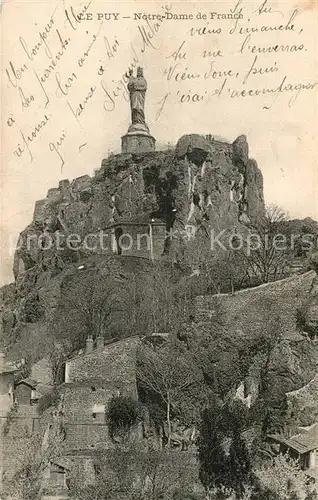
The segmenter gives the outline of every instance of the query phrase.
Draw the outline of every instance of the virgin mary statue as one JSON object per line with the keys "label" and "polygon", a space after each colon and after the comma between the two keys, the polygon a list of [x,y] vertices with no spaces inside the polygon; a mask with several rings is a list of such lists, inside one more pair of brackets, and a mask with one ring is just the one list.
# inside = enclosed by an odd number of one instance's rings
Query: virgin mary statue
{"label": "virgin mary statue", "polygon": [[143,75],[143,70],[140,66],[137,69],[137,75],[135,78],[133,75],[133,71],[129,69],[129,78],[127,87],[130,95],[130,102],[131,110],[132,124],[129,128],[129,131],[136,130],[143,130],[149,132],[148,126],[146,125],[144,108],[145,104],[145,98],[147,87],[147,83]]}

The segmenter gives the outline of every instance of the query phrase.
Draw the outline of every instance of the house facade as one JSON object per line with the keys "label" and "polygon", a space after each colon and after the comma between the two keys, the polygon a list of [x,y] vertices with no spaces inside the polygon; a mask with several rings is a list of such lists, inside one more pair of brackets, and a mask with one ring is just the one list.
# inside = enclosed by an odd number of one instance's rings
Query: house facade
{"label": "house facade", "polygon": [[314,479],[318,483],[318,422],[313,425],[305,428],[300,428],[298,433],[289,438],[278,434],[269,435],[268,438],[269,443],[278,445],[279,451],[280,453],[287,454],[291,457],[299,461],[300,468],[306,472],[306,474]]}
{"label": "house facade", "polygon": [[61,387],[62,405],[62,418],[65,431],[65,448],[68,455],[91,452],[97,450],[113,448],[113,444],[109,436],[106,418],[107,406],[112,397],[120,395],[129,396],[137,400],[136,365],[137,348],[140,342],[139,337],[131,337],[104,345],[102,338],[97,339],[95,346],[92,338],[88,338],[86,342],[86,350],[66,361],[65,368],[64,382]]}

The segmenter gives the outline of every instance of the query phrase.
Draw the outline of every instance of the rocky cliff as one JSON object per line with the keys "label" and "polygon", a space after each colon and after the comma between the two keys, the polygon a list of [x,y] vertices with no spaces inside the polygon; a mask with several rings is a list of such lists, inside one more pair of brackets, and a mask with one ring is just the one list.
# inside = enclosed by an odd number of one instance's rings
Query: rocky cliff
{"label": "rocky cliff", "polygon": [[241,136],[231,144],[194,134],[181,137],[175,149],[141,154],[119,154],[103,160],[100,168],[93,177],[86,175],[72,181],[62,180],[57,188],[50,189],[45,199],[36,202],[32,223],[21,233],[14,259],[15,284],[2,288],[2,339],[7,345],[24,332],[32,336],[35,330],[44,331],[47,315],[58,306],[60,298],[60,285],[69,266],[83,262],[94,254],[102,255],[112,253],[113,247],[111,243],[105,248],[89,249],[81,244],[85,238],[99,234],[120,221],[136,222],[156,220],[165,225],[167,237],[161,253],[155,257],[170,261],[177,261],[187,245],[186,233],[189,227],[208,241],[209,230],[236,230],[264,211],[262,175],[255,161],[249,159],[247,137]]}
{"label": "rocky cliff", "polygon": [[[195,303],[195,320],[188,332],[197,344],[205,335],[218,354],[213,361],[213,372],[224,364],[232,367],[234,379],[230,378],[231,383],[235,378],[235,372],[246,374],[245,383],[246,396],[252,390],[252,399],[260,392],[267,401],[279,402],[287,392],[300,389],[316,376],[318,369],[318,342],[308,335],[303,326],[299,325],[298,318],[299,311],[309,301],[318,305],[317,278],[314,270],[303,274],[238,292],[233,295],[227,294],[197,297]],[[318,411],[318,401],[315,397],[311,405]]]}
{"label": "rocky cliff", "polygon": [[[36,202],[33,221],[21,234],[14,261],[15,283],[1,289],[1,340],[13,358],[28,356],[33,363],[42,356],[43,339],[49,339],[48,324],[55,312],[60,310],[64,295],[77,269],[96,267],[102,268],[105,257],[115,251],[112,243],[106,248],[89,249],[80,243],[89,235],[95,235],[121,224],[145,228],[152,221],[159,221],[166,229],[166,238],[160,252],[155,255],[156,263],[178,263],[191,239],[183,236],[195,233],[194,245],[209,241],[210,231],[244,231],[245,224],[264,214],[263,184],[262,175],[254,160],[249,159],[246,137],[242,135],[231,144],[193,134],[181,137],[174,149],[141,154],[119,154],[103,160],[101,167],[93,177],[84,176],[72,181],[62,180],[57,188],[50,189],[45,199]],[[284,392],[296,389],[307,383],[317,370],[317,345],[304,334],[297,333],[295,313],[310,302],[311,310],[316,302],[312,289],[313,275],[304,275],[304,277],[237,294],[223,299],[211,298],[197,299],[195,317],[199,318],[201,309],[210,309],[204,302],[212,299],[214,309],[226,319],[226,324],[220,327],[219,319],[206,326],[215,342],[220,344],[220,352],[225,352],[227,339],[237,351],[241,341],[262,339],[276,333],[282,338],[267,360],[268,390],[275,392],[278,386]],[[136,252],[120,260],[118,273],[146,274],[155,263]],[[212,336],[216,327],[219,338]]]}
{"label": "rocky cliff", "polygon": [[[241,136],[232,144],[215,141],[194,134],[181,137],[174,150],[162,151],[136,155],[126,154],[115,155],[103,160],[101,169],[96,172],[94,177],[84,176],[70,182],[66,180],[60,181],[59,187],[50,189],[45,199],[36,202],[32,223],[21,233],[19,245],[14,261],[14,274],[17,280],[22,280],[26,271],[37,268],[37,274],[43,272],[58,273],[72,257],[65,248],[58,248],[56,243],[48,250],[49,243],[54,242],[63,235],[77,234],[82,241],[85,235],[103,230],[119,220],[133,220],[137,217],[151,218],[155,217],[164,222],[168,230],[183,230],[188,224],[200,231],[231,229],[260,214],[264,209],[262,174],[258,168],[256,162],[248,158],[248,146],[245,136]],[[166,248],[165,252],[168,256],[170,249]]]}

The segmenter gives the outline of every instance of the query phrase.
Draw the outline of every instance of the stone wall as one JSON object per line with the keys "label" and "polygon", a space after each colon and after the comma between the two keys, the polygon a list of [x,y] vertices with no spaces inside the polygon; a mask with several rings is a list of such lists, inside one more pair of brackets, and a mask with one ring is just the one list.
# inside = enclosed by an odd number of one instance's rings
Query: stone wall
{"label": "stone wall", "polygon": [[78,424],[74,423],[72,424],[65,424],[65,431],[66,435],[65,446],[65,451],[67,454],[71,454],[75,452],[90,450],[95,450],[111,449],[114,447],[108,433],[108,426],[105,424]]}
{"label": "stone wall", "polygon": [[28,455],[29,455],[31,442],[40,430],[40,418],[35,407],[25,406],[20,406],[11,416],[2,422],[2,431],[4,431],[0,440],[5,451],[3,455],[3,480],[5,485],[24,464]]}
{"label": "stone wall", "polygon": [[73,451],[112,448],[113,445],[108,434],[108,428],[106,418],[108,404],[112,397],[120,395],[127,396],[137,399],[136,372],[136,353],[139,342],[139,337],[130,337],[113,343],[102,348],[95,348],[92,352],[75,357],[66,362],[66,383],[59,387],[62,399],[61,414],[62,423],[66,433],[66,449],[69,454]]}

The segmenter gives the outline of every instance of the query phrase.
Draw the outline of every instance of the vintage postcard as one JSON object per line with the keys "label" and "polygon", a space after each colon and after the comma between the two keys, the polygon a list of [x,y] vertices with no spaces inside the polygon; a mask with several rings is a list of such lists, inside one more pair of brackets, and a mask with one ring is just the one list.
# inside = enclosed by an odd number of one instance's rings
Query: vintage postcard
{"label": "vintage postcard", "polygon": [[318,280],[317,57],[318,7],[316,0],[138,1],[70,0],[1,0],[1,290],[0,313],[0,500],[313,500],[318,498]]}

